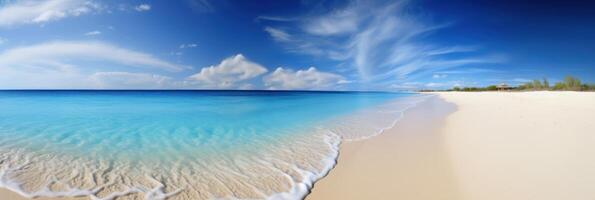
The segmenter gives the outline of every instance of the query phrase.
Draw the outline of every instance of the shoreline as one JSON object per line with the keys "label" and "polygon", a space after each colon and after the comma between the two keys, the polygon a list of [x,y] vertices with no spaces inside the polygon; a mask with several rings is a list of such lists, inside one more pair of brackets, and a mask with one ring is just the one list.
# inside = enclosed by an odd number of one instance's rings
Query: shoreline
{"label": "shoreline", "polygon": [[434,123],[411,123],[413,119],[427,120],[418,112],[423,106],[410,109],[403,121],[386,133],[367,140],[341,144],[338,165],[324,178],[316,182],[307,200],[326,199],[424,199],[465,200],[484,199],[488,200],[511,199],[562,199],[585,200],[593,198],[592,187],[595,183],[595,161],[591,158],[595,151],[595,124],[591,123],[595,116],[595,93],[563,92],[527,92],[519,93],[497,92],[449,92],[445,93],[433,93],[448,102],[456,105],[458,109],[430,127]]}
{"label": "shoreline", "polygon": [[[334,166],[320,178],[314,181],[312,187],[304,198],[308,200],[327,199],[442,199],[446,200],[501,199],[565,199],[586,200],[591,197],[589,186],[595,185],[595,164],[595,160],[589,160],[589,156],[595,153],[595,136],[590,136],[589,131],[595,130],[595,124],[588,123],[595,115],[595,93],[559,92],[528,92],[518,93],[496,92],[446,92],[430,97],[405,110],[402,117],[392,127],[388,127],[375,136],[359,140],[341,140]],[[29,199],[5,188],[0,188],[0,199],[23,200]],[[47,200],[86,200],[90,197],[43,197],[34,199]]]}
{"label": "shoreline", "polygon": [[[433,96],[405,111],[401,120],[392,127],[387,129],[381,134],[363,140],[345,141],[341,143],[337,165],[326,176],[315,183],[310,194],[304,198],[308,200],[327,199],[384,199],[388,198],[403,199],[440,199],[439,196],[450,196],[456,199],[456,193],[449,192],[457,190],[450,187],[451,178],[449,174],[436,173],[449,167],[443,156],[430,153],[433,148],[442,148],[438,144],[440,140],[433,132],[440,128],[445,117],[456,111],[456,105],[444,101],[440,96]],[[432,174],[434,183],[424,183],[420,182],[413,184],[417,187],[402,187],[406,185],[394,178],[398,176],[406,176],[411,171],[416,170],[425,173]],[[433,184],[443,188],[442,192],[438,197],[432,193],[422,192],[425,184]],[[373,187],[378,184],[391,184],[392,192],[381,186]],[[398,151],[411,153],[418,152],[425,152],[418,155],[419,157],[411,156],[406,153],[399,154]],[[415,169],[425,164],[441,167],[435,167]],[[389,151],[394,154],[385,154]],[[410,163],[409,165],[401,163]]]}
{"label": "shoreline", "polygon": [[90,198],[88,197],[43,197],[29,198],[22,196],[16,192],[13,191],[3,187],[1,187],[0,190],[0,199],[7,200],[29,200],[33,199],[38,200],[90,200]]}
{"label": "shoreline", "polygon": [[[393,107],[385,107],[389,110],[381,110],[386,112],[379,112],[383,115],[395,112],[401,114],[396,116],[390,114],[390,125],[385,122],[383,123],[388,125],[383,128],[378,128],[373,134],[351,135],[345,138],[339,134],[329,130],[333,136],[339,137],[343,139],[338,139],[337,144],[332,144],[332,142],[328,142],[334,155],[332,155],[332,162],[328,164],[328,169],[323,170],[323,173],[318,175],[314,174],[309,174],[305,176],[305,179],[300,182],[296,182],[294,186],[292,186],[290,191],[281,193],[276,193],[268,197],[275,199],[279,198],[284,199],[289,197],[303,199],[309,194],[313,184],[322,179],[336,166],[339,152],[339,144],[343,142],[366,140],[382,134],[387,130],[392,128],[403,119],[403,113],[430,99],[437,97],[434,95],[421,94],[420,96],[412,97],[405,97],[409,99],[402,101],[405,102],[412,102],[414,103],[403,108],[401,106],[411,103],[406,103],[397,105],[393,105],[396,110],[392,110]],[[31,199],[26,196],[21,195],[19,191],[14,191],[13,188],[2,186],[0,189],[0,197],[3,197],[11,199],[20,200]],[[33,199],[52,200],[74,200],[91,199],[87,196],[68,196],[48,196],[50,197],[42,196],[36,197]],[[365,112],[357,114],[358,118],[362,116],[367,116],[370,114]],[[304,190],[304,193],[298,197],[299,190]],[[387,106],[392,103],[386,103]],[[372,109],[379,109],[378,108],[370,108]],[[345,119],[337,118],[343,120]]]}

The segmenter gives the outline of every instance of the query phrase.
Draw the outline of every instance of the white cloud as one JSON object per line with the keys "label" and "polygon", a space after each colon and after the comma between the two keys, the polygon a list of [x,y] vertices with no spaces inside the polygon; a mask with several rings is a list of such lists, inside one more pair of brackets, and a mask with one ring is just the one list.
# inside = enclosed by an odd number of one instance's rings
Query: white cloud
{"label": "white cloud", "polygon": [[[264,27],[275,41],[280,43],[290,52],[305,54],[326,58],[337,62],[339,66],[349,67],[353,70],[356,77],[362,81],[387,87],[394,84],[409,82],[417,76],[430,76],[436,72],[454,68],[466,67],[472,64],[491,63],[502,62],[500,58],[477,56],[478,47],[457,45],[448,46],[436,45],[424,39],[429,35],[435,34],[443,28],[448,26],[448,23],[433,23],[421,17],[415,15],[406,7],[410,4],[407,0],[383,2],[353,0],[342,8],[334,8],[323,14],[309,15],[302,16],[295,21],[277,21],[277,24],[284,23],[282,27],[295,26],[290,28],[284,28],[282,33],[272,31],[281,29],[274,27]],[[321,13],[319,10],[310,13]],[[456,56],[449,56],[453,54],[460,54]],[[290,40],[286,39],[290,36]]]}
{"label": "white cloud", "polygon": [[0,53],[0,67],[27,68],[53,69],[62,68],[71,68],[76,67],[76,61],[85,61],[110,62],[133,67],[152,68],[170,71],[180,71],[186,67],[180,65],[171,63],[154,57],[152,55],[118,47],[113,45],[101,42],[75,41],[58,41],[14,48]]}
{"label": "white cloud", "polygon": [[198,45],[194,43],[190,43],[188,44],[182,44],[178,47],[181,49],[188,48],[194,48],[198,46]]}
{"label": "white cloud", "polygon": [[305,24],[303,28],[307,32],[311,34],[318,35],[328,36],[329,35],[338,35],[353,32],[357,30],[359,25],[359,21],[361,20],[360,15],[364,13],[359,12],[360,7],[356,4],[352,4],[345,9],[336,10],[328,14],[320,16],[314,17],[313,19],[309,19],[310,22]]}
{"label": "white cloud", "polygon": [[149,11],[151,9],[151,5],[147,4],[141,4],[139,5],[134,7],[135,10],[141,12],[145,11]]}
{"label": "white cloud", "polygon": [[427,52],[428,55],[440,55],[456,53],[472,52],[477,50],[478,49],[477,47],[467,46],[452,46],[454,47],[435,48],[430,51]]}
{"label": "white cloud", "polygon": [[424,85],[427,87],[434,88],[438,87],[442,87],[446,85],[443,83],[437,83],[431,82]]}
{"label": "white cloud", "polygon": [[120,89],[159,89],[175,87],[175,83],[171,77],[161,75],[144,73],[117,72],[98,72],[93,74],[89,77],[97,88]]}
{"label": "white cloud", "polygon": [[406,82],[402,83],[398,83],[392,84],[390,86],[391,89],[402,90],[413,90],[419,88],[419,87],[424,84],[420,82]]}
{"label": "white cloud", "polygon": [[290,35],[286,32],[282,30],[270,27],[265,27],[265,29],[264,29],[273,39],[277,41],[284,42],[291,41],[291,35]]}
{"label": "white cloud", "polygon": [[396,83],[391,85],[390,87],[391,89],[400,90],[412,90],[429,89],[427,88],[435,89],[444,88],[450,84],[451,85],[455,83],[441,83],[431,82],[427,83],[419,82],[405,82],[403,83]]}
{"label": "white cloud", "polygon": [[277,16],[258,16],[255,20],[259,21],[262,20],[273,21],[286,22],[291,21],[295,21],[298,19],[296,18],[281,17]]}
{"label": "white cloud", "polygon": [[441,78],[445,78],[449,75],[443,74],[435,74],[431,77],[437,79]]}
{"label": "white cloud", "polygon": [[491,69],[477,68],[464,68],[466,69],[453,70],[443,71],[439,71],[439,73],[444,74],[468,74],[485,73],[501,73],[504,71]]}
{"label": "white cloud", "polygon": [[[185,67],[156,58],[148,54],[131,50],[100,42],[51,42],[28,46],[17,47],[0,52],[0,88],[13,89],[19,88],[36,89],[54,89],[58,88],[65,89],[106,88],[171,88],[184,87],[181,81],[175,81],[165,75],[155,74],[155,72],[168,73],[186,68]],[[104,72],[115,70],[119,72]],[[136,72],[125,72],[132,70]]]}
{"label": "white cloud", "polygon": [[93,36],[100,35],[102,32],[95,30],[96,31],[91,31],[84,34],[84,35],[89,36]]}
{"label": "white cloud", "polygon": [[195,81],[199,84],[199,87],[210,88],[235,88],[244,87],[244,81],[257,77],[267,72],[266,68],[245,58],[242,54],[237,54],[237,55],[227,58],[217,65],[202,68],[200,72],[189,77],[189,80]]}
{"label": "white cloud", "polygon": [[285,89],[289,90],[298,89],[307,89],[311,90],[320,89],[336,89],[335,86],[342,84],[349,83],[346,79],[340,75],[331,73],[318,71],[316,68],[312,67],[306,70],[302,70],[294,71],[290,69],[284,69],[280,67],[275,70],[275,71],[268,75],[263,78],[265,86],[269,89]]}
{"label": "white cloud", "polygon": [[58,20],[64,18],[74,16],[78,16],[100,9],[100,5],[91,1],[83,0],[46,0],[42,1],[28,0],[20,1],[9,2],[0,8],[0,27],[6,27],[21,24],[30,24],[41,23]]}

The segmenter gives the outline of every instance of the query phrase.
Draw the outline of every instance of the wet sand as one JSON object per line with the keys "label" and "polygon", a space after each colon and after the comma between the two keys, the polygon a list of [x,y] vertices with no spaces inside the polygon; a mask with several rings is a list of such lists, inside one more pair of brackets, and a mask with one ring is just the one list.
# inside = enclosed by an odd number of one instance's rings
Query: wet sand
{"label": "wet sand", "polygon": [[406,111],[403,118],[394,127],[375,137],[369,139],[351,142],[343,142],[340,147],[340,153],[337,166],[324,178],[315,183],[311,194],[305,198],[309,200],[352,199],[405,199],[409,200],[422,199],[459,199],[457,186],[449,158],[444,146],[442,135],[436,134],[440,129],[446,116],[455,110],[454,104],[448,103],[437,97],[434,97]]}
{"label": "wet sand", "polygon": [[486,92],[456,93],[437,93],[444,100],[456,104],[457,110],[443,120],[433,118],[431,109],[442,109],[427,104],[410,110],[402,121],[382,135],[364,141],[346,142],[341,145],[338,165],[328,175],[316,184],[307,199],[406,199],[411,200],[420,199],[435,200],[440,199],[499,200],[503,199],[520,200],[584,200],[595,199],[595,140],[595,93],[561,92]]}
{"label": "wet sand", "polygon": [[[26,198],[14,192],[7,189],[1,188],[0,189],[0,199],[5,200],[31,200],[28,198]],[[61,197],[52,198],[48,198],[41,197],[37,198],[33,198],[36,200],[89,200],[89,198],[87,197],[80,197],[76,198],[68,197],[69,198],[65,197],[59,198]]]}

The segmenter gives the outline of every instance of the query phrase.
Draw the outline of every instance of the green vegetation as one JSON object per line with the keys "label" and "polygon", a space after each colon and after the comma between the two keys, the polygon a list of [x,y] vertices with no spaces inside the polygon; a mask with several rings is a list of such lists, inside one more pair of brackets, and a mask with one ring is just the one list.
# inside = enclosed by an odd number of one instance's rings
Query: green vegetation
{"label": "green vegetation", "polygon": [[[581,84],[581,81],[577,78],[575,78],[571,76],[566,76],[563,81],[555,83],[553,87],[550,87],[548,81],[547,83],[547,79],[544,79],[543,86],[541,87],[536,87],[533,85],[534,87],[527,87],[523,89],[528,90],[546,90],[567,91],[595,91],[595,84]],[[532,84],[524,84],[526,85],[530,85]],[[535,81],[532,82],[535,83]]]}
{"label": "green vegetation", "polygon": [[583,83],[577,78],[570,76],[566,76],[563,81],[555,83],[551,88],[549,81],[545,77],[541,80],[536,79],[518,86],[517,87],[501,88],[495,85],[491,85],[486,87],[453,87],[450,91],[496,91],[500,89],[504,90],[521,91],[538,91],[543,90],[566,91],[595,91],[595,84],[589,84]]}
{"label": "green vegetation", "polygon": [[530,82],[528,82],[518,86],[516,89],[521,90],[548,90],[549,88],[549,82],[544,78],[542,83],[541,81],[536,79]]}
{"label": "green vegetation", "polygon": [[491,85],[487,87],[464,87],[462,88],[458,87],[454,87],[451,89],[446,91],[497,91],[498,89],[496,85]]}

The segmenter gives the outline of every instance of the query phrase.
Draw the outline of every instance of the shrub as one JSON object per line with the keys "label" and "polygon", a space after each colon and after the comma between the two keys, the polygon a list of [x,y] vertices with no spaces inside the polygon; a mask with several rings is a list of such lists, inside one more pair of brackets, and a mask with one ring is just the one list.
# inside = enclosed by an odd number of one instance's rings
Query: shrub
{"label": "shrub", "polygon": [[566,76],[564,80],[565,89],[570,90],[580,90],[581,88],[581,81],[578,79],[571,76]]}
{"label": "shrub", "polygon": [[495,85],[491,85],[485,88],[485,89],[489,91],[493,91],[498,90],[497,86]]}
{"label": "shrub", "polygon": [[560,82],[559,82],[555,84],[553,88],[553,90],[564,90],[566,87],[564,83]]}
{"label": "shrub", "polygon": [[533,89],[539,90],[543,88],[543,86],[540,81],[536,79],[537,80],[533,80],[532,85],[533,85]]}

